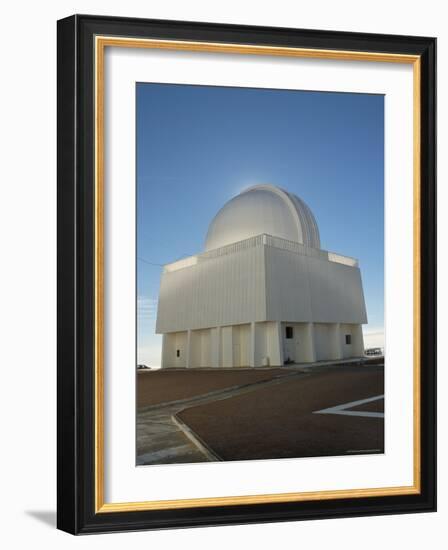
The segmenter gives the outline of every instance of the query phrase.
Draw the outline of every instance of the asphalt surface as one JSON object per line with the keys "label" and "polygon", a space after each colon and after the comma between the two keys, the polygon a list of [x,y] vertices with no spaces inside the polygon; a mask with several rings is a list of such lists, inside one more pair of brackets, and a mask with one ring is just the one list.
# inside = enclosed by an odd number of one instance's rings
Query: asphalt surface
{"label": "asphalt surface", "polygon": [[171,369],[152,371],[137,371],[137,405],[139,409],[146,407],[182,399],[186,399],[214,391],[249,383],[267,380],[290,373],[287,369],[276,368],[264,369],[244,368],[240,369],[201,369],[181,370]]}
{"label": "asphalt surface", "polygon": [[384,399],[380,399],[380,400],[363,404],[362,405],[358,405],[355,407],[356,411],[363,411],[380,412],[384,413]]}
{"label": "asphalt surface", "polygon": [[[137,465],[185,463],[212,461],[220,460],[197,435],[193,434],[187,425],[179,419],[178,413],[191,407],[255,391],[263,387],[276,385],[283,382],[285,376],[272,376],[265,380],[260,380],[221,389],[175,401],[171,401],[138,409],[137,414]],[[299,371],[292,371],[283,373],[291,378],[302,375]]]}
{"label": "asphalt surface", "polygon": [[195,436],[222,460],[241,460],[363,454],[384,453],[384,419],[380,417],[364,416],[362,414],[381,413],[384,409],[384,402],[381,398],[349,408],[349,414],[339,412],[318,413],[325,409],[343,406],[349,403],[384,395],[384,375],[382,366],[340,366],[312,369],[306,373],[283,381],[271,386],[262,386],[253,391],[186,408],[176,413],[177,418],[188,427]]}

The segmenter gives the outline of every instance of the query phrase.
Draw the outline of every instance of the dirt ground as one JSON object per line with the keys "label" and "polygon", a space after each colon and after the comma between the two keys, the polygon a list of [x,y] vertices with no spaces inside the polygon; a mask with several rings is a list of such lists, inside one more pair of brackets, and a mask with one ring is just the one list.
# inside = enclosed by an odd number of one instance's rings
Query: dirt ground
{"label": "dirt ground", "polygon": [[[363,452],[384,452],[384,418],[335,414],[316,414],[317,411],[384,394],[383,366],[341,366],[336,368],[319,370],[283,381],[273,386],[260,388],[251,392],[185,409],[177,415],[211,450],[223,460],[267,459],[276,458],[341,455]],[[349,409],[353,411],[383,412],[384,400],[378,400]]]}
{"label": "dirt ground", "polygon": [[189,398],[206,393],[234,386],[266,380],[292,373],[288,370],[279,368],[266,369],[242,368],[241,370],[231,369],[227,370],[223,369],[170,370],[146,371],[137,371],[137,407],[140,408],[177,400]]}

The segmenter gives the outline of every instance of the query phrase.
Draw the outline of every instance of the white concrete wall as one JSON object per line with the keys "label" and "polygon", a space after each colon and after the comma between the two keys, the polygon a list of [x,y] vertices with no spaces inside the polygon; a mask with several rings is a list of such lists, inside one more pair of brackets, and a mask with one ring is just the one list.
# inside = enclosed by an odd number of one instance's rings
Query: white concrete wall
{"label": "white concrete wall", "polygon": [[[364,348],[362,330],[361,325],[349,324],[336,324],[314,324],[314,336],[316,355],[316,360],[335,360],[364,356]],[[345,337],[348,333],[351,337],[351,344],[346,344]]]}
{"label": "white concrete wall", "polygon": [[343,351],[341,346],[340,327],[340,323],[334,323],[329,326],[330,352],[328,359],[333,360],[339,360],[343,358]]}
{"label": "white concrete wall", "polygon": [[[163,335],[162,368],[178,368],[229,367],[280,366],[283,362],[280,323],[252,323],[247,324],[186,331],[174,333],[167,333]],[[179,349],[179,357],[176,356]]]}
{"label": "white concrete wall", "polygon": [[[183,368],[187,367],[187,331],[183,332],[163,334],[162,351],[162,367],[167,368]],[[179,350],[179,358],[177,355],[177,350]]]}
{"label": "white concrete wall", "polygon": [[226,326],[221,328],[222,342],[222,360],[221,367],[233,367],[233,326]]}
{"label": "white concrete wall", "polygon": [[355,325],[352,329],[353,354],[354,357],[359,357],[363,356],[365,351],[363,333],[361,325]]}
{"label": "white concrete wall", "polygon": [[314,328],[314,335],[315,351],[316,361],[327,360],[332,356],[332,343],[331,324],[315,324],[313,328]]}
{"label": "white concrete wall", "polygon": [[[342,353],[343,358],[360,357],[364,355],[364,345],[363,338],[362,329],[360,325],[347,324],[340,324],[340,338]],[[346,344],[346,339],[345,337],[348,333],[351,337],[351,344]]]}
{"label": "white concrete wall", "polygon": [[282,332],[281,323],[273,322],[266,322],[262,323],[254,323],[254,343],[253,366],[259,367],[264,366],[282,366],[284,362]]}
{"label": "white concrete wall", "polygon": [[251,324],[245,324],[243,325],[237,325],[232,327],[233,333],[232,346],[233,344],[233,367],[246,367],[251,366],[251,353],[252,349],[251,340]]}
{"label": "white concrete wall", "polygon": [[210,329],[211,348],[210,351],[210,365],[213,367],[220,367],[222,364],[222,340],[221,327],[217,327]]}
{"label": "white concrete wall", "polygon": [[279,322],[267,322],[266,325],[267,355],[269,362],[270,366],[282,366],[284,363],[284,356],[283,351],[281,323]]}
{"label": "white concrete wall", "polygon": [[[288,358],[295,363],[305,363],[324,360],[334,360],[363,356],[364,350],[361,325],[332,323],[294,323],[263,322],[163,334],[162,368],[243,367],[282,366]],[[286,329],[290,325],[293,329],[293,339],[286,339]],[[351,337],[351,344],[346,344],[345,337],[349,333]],[[179,358],[176,354],[179,349]]]}
{"label": "white concrete wall", "polygon": [[[288,358],[294,362],[297,363],[313,362],[315,359],[313,325],[310,323],[282,323],[282,337],[284,360],[286,362]],[[293,327],[293,338],[291,339],[286,338],[286,327]]]}
{"label": "white concrete wall", "polygon": [[211,329],[202,329],[204,330],[191,331],[190,358],[188,366],[191,367],[207,367],[212,366],[212,346]]}
{"label": "white concrete wall", "polygon": [[254,327],[253,336],[254,353],[253,354],[253,366],[261,366],[266,359],[269,355],[268,346],[268,323],[255,323]]}

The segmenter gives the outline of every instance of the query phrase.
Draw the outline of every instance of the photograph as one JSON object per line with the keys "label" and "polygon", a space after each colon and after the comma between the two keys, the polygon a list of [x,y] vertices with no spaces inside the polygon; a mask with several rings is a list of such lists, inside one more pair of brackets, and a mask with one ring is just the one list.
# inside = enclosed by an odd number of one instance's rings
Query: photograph
{"label": "photograph", "polygon": [[208,462],[384,454],[384,385],[385,351],[384,316],[384,94],[378,94],[141,82],[135,83],[136,208],[136,466]]}
{"label": "photograph", "polygon": [[419,35],[356,32],[129,17],[74,15],[58,20],[58,151],[57,527],[72,534],[102,533],[426,512],[436,511],[436,326],[435,159],[436,38]]}

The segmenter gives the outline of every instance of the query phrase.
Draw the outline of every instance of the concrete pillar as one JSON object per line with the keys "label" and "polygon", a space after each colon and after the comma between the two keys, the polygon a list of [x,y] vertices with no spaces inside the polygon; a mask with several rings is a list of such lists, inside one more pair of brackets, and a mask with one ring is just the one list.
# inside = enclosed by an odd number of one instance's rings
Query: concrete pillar
{"label": "concrete pillar", "polygon": [[222,367],[233,367],[233,349],[232,326],[225,326],[227,327],[222,327],[221,331],[222,337]]}
{"label": "concrete pillar", "polygon": [[251,322],[253,323],[250,323],[250,336],[249,357],[249,366],[251,367],[255,367],[255,363],[256,343],[256,331],[255,322]]}
{"label": "concrete pillar", "polygon": [[200,365],[198,366],[205,367],[211,367],[211,329],[200,330]]}
{"label": "concrete pillar", "polygon": [[[265,322],[255,322],[254,327],[255,336],[254,339],[254,367],[260,367],[269,365],[270,361],[269,354],[269,349],[270,327],[271,323]],[[268,359],[267,365],[265,359]]]}
{"label": "concrete pillar", "polygon": [[221,355],[220,351],[221,347],[221,337],[222,339],[221,331],[221,327],[216,327],[211,330],[211,367],[220,367],[221,365],[220,355]]}
{"label": "concrete pillar", "polygon": [[164,333],[162,339],[162,345],[161,368],[171,368],[176,367],[175,354],[176,341],[176,337],[175,333]]}
{"label": "concrete pillar", "polygon": [[330,338],[330,351],[331,355],[330,355],[329,359],[335,360],[339,360],[343,358],[341,343],[341,332],[340,323],[335,323],[330,325],[329,334]]}
{"label": "concrete pillar", "polygon": [[362,357],[364,354],[364,345],[362,327],[361,325],[352,325],[352,355],[355,357]]}
{"label": "concrete pillar", "polygon": [[269,346],[268,350],[269,361],[271,366],[283,366],[284,362],[283,344],[283,340],[282,327],[281,322],[272,322],[267,333],[268,338],[269,336]]}
{"label": "concrete pillar", "polygon": [[165,369],[168,365],[168,348],[167,350],[168,344],[168,336],[170,336],[166,333],[165,332],[162,336],[162,344],[161,363],[161,367]]}
{"label": "concrete pillar", "polygon": [[190,368],[192,365],[192,332],[190,328],[187,332],[186,354],[186,368]]}
{"label": "concrete pillar", "polygon": [[311,363],[316,361],[316,354],[314,336],[314,324],[310,322],[306,324],[305,332],[306,336],[304,345],[305,349],[305,357],[306,357],[305,361]]}

